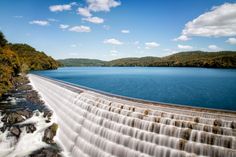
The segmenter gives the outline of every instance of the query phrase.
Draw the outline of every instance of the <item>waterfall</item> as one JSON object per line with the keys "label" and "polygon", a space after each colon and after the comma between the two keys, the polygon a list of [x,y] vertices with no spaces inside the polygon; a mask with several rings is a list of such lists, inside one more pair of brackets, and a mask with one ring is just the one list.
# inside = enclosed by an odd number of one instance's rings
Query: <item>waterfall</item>
{"label": "waterfall", "polygon": [[194,157],[200,156],[219,157],[236,157],[236,114],[217,111],[213,112],[206,109],[197,109],[185,107],[178,107],[130,100],[108,95],[85,89],[58,81],[30,74],[29,78],[33,87],[39,92],[45,102],[54,112],[57,118],[57,122],[59,126],[57,137],[64,150],[68,152],[70,156],[77,157],[106,157],[110,156],[119,157]]}

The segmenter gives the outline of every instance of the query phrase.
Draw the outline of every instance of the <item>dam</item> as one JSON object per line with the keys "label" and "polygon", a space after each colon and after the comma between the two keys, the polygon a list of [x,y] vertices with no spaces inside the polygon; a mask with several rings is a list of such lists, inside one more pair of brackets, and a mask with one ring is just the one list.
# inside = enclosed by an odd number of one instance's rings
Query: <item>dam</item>
{"label": "dam", "polygon": [[57,137],[62,148],[73,157],[167,157],[223,157],[236,157],[236,112],[213,110],[202,108],[198,108],[165,104],[132,99],[113,95],[88,89],[63,82],[32,74],[28,74],[32,87],[37,90],[48,107],[52,109],[57,118],[57,122],[59,126]]}

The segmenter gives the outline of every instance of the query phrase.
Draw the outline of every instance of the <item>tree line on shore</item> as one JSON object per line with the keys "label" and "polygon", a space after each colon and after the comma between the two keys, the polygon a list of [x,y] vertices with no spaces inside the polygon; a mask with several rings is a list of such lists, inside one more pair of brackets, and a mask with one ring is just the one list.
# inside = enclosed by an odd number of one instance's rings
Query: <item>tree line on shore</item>
{"label": "tree line on shore", "polygon": [[17,76],[20,73],[24,74],[31,70],[37,70],[56,69],[59,65],[59,63],[52,58],[53,57],[48,56],[43,52],[38,51],[32,47],[26,44],[13,44],[8,42],[2,32],[0,32],[0,98],[3,93],[4,93],[13,87],[12,86],[13,78]]}
{"label": "tree line on shore", "polygon": [[193,51],[189,52],[181,52],[171,55],[164,57],[156,57],[148,56],[150,57],[132,58],[123,58],[110,61],[105,61],[93,59],[77,58],[79,59],[73,58],[57,60],[64,66],[104,66],[131,67],[135,66],[146,67],[196,67],[217,68],[236,68],[236,51],[228,51],[212,52]]}

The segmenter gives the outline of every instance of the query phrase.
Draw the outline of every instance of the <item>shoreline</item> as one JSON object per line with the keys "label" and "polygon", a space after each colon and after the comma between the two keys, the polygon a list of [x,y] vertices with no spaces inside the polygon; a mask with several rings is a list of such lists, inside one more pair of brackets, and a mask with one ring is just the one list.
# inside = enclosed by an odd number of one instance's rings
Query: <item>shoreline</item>
{"label": "shoreline", "polygon": [[[200,69],[198,68],[202,69],[200,68],[204,69],[208,69],[225,70],[229,69],[230,70],[235,70],[236,68],[236,67],[234,68],[228,67],[230,68],[226,67],[228,68],[220,67],[198,67],[194,66],[196,67],[192,66],[60,66],[57,68],[73,68],[86,67],[84,68],[89,67],[97,67],[112,68],[193,68]],[[37,71],[42,71],[40,70],[34,70]],[[54,70],[56,69],[51,69]]]}
{"label": "shoreline", "polygon": [[54,136],[56,135],[57,126],[54,116],[52,112],[45,104],[38,94],[36,90],[32,89],[32,85],[29,81],[27,76],[19,76],[14,78],[14,84],[12,89],[1,97],[0,106],[0,149],[0,156],[14,157],[16,155],[20,157],[26,156],[33,157],[38,157],[41,155],[56,157],[60,157],[61,148],[57,146],[54,140]]}

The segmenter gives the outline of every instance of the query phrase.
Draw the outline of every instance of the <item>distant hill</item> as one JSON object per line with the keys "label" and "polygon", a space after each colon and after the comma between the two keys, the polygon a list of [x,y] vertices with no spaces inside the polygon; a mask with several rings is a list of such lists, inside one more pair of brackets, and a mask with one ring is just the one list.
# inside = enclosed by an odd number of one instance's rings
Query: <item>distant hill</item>
{"label": "distant hill", "polygon": [[123,58],[110,61],[104,61],[93,59],[77,59],[75,58],[71,59],[67,59],[57,60],[64,66],[136,66],[157,67],[198,67],[219,68],[236,68],[236,51],[230,51],[212,52],[192,51],[190,52],[182,52],[174,54],[169,56],[163,57],[154,57],[148,56],[150,57],[132,58]]}
{"label": "distant hill", "polygon": [[85,59],[81,58],[77,59],[73,58],[69,58],[69,59],[58,60],[58,62],[59,62],[64,66],[105,66],[106,62],[104,61],[99,60],[95,59]]}

